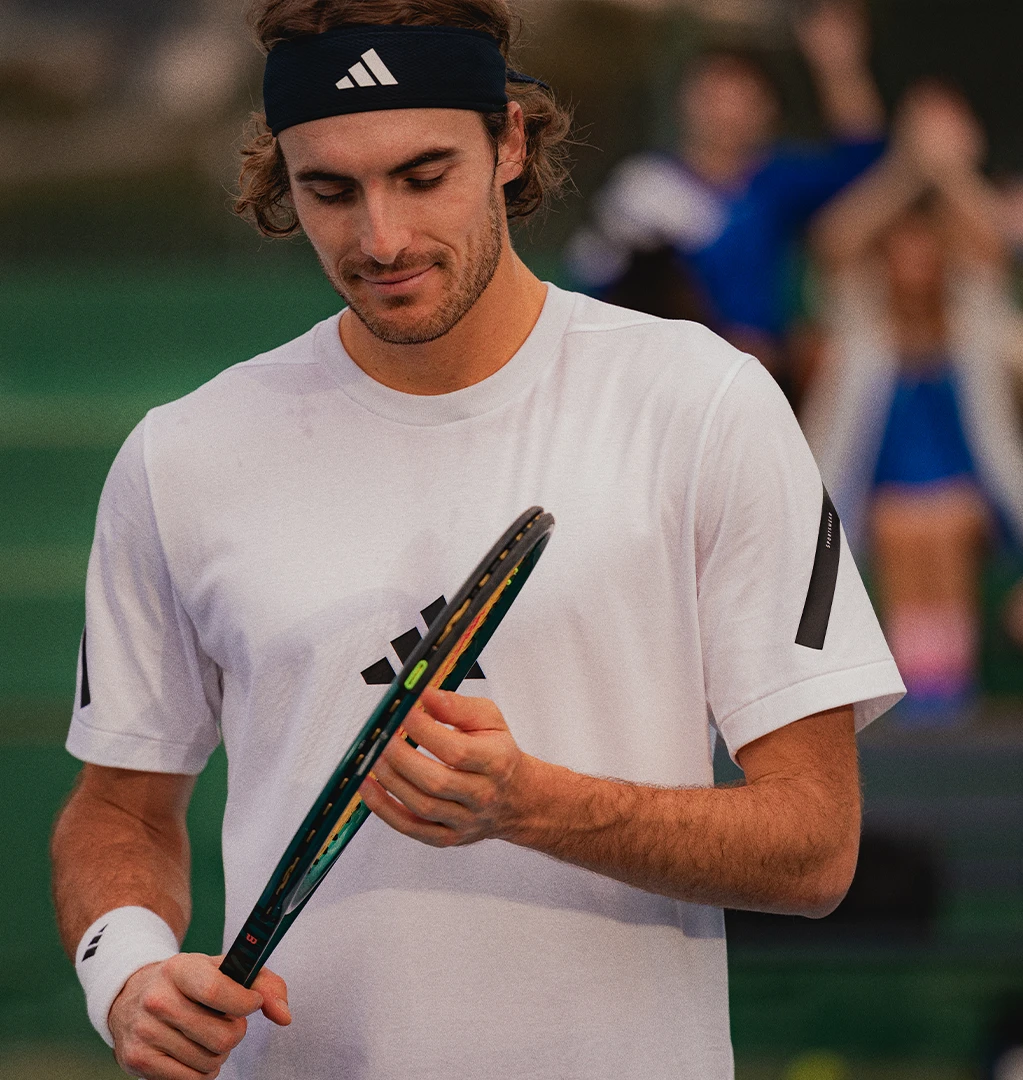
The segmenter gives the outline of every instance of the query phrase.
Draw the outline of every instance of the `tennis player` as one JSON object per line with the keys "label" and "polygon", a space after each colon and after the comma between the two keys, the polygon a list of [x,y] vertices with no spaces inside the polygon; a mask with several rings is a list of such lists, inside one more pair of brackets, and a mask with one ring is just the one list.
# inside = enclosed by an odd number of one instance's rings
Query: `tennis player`
{"label": "tennis player", "polygon": [[[538,281],[513,251],[507,220],[533,210],[561,176],[566,119],[548,89],[506,68],[512,16],[504,0],[262,0],[255,21],[267,58],[264,124],[246,150],[240,205],[268,234],[302,229],[347,308],[286,345],[228,370],[184,399],[153,410],[126,440],[103,490],[87,585],[87,625],[68,749],[87,764],[54,833],[55,892],[61,932],[84,985],[90,1017],[127,1072],[153,1080],[222,1076],[250,1080],[476,1080],[486,1078],[721,1080],[732,1077],[723,906],[825,916],[846,892],[856,862],[861,808],[854,735],[904,692],[813,460],[782,394],[761,366],[703,328],[614,308]],[[428,754],[394,743],[361,791],[374,813],[248,991],[218,972],[216,958],[179,953],[190,915],[186,811],[195,778],[222,739],[229,758],[229,793],[223,828],[227,940],[232,941],[294,830],[442,596],[454,589],[511,520],[533,503],[558,518],[552,544],[461,695],[431,692],[407,729]],[[714,788],[712,758],[718,738],[746,773],[743,786]]]}

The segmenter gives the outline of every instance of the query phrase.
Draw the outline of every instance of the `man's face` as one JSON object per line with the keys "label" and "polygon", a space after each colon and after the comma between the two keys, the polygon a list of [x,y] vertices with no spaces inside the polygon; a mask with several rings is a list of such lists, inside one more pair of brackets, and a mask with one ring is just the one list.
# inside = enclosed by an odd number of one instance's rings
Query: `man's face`
{"label": "man's face", "polygon": [[683,127],[689,138],[702,144],[725,144],[739,153],[758,153],[773,136],[779,113],[778,104],[761,78],[754,72],[739,62],[728,57],[711,58],[682,86],[680,100]]}
{"label": "man's face", "polygon": [[288,165],[293,200],[301,223],[332,285],[375,337],[392,344],[419,344],[435,340],[450,331],[478,300],[496,273],[508,235],[502,188],[519,170],[495,166],[493,146],[478,114],[464,110],[412,109],[352,114],[309,122],[281,132],[280,144]]}

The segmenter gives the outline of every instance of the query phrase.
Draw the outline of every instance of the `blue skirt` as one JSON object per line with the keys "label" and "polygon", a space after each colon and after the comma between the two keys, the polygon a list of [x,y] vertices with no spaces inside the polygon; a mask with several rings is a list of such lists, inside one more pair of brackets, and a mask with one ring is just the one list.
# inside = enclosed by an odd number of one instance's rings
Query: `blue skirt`
{"label": "blue skirt", "polygon": [[901,374],[896,384],[874,474],[874,484],[922,485],[944,480],[976,476],[975,464],[966,439],[958,403],[954,376],[947,368],[930,372]]}

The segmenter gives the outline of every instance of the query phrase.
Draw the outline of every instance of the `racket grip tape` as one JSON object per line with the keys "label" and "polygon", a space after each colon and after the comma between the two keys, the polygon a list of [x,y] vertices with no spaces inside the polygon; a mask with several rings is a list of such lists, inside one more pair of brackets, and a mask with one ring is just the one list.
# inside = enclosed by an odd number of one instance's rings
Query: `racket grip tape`
{"label": "racket grip tape", "polygon": [[262,919],[255,912],[247,921],[227,953],[219,970],[244,986],[249,986],[254,972],[258,970],[259,962],[276,929],[276,922]]}

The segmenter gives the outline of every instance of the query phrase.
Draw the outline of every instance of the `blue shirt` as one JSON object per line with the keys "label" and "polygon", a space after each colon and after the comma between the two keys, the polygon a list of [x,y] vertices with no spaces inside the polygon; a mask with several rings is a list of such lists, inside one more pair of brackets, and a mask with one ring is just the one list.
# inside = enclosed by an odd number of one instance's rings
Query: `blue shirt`
{"label": "blue shirt", "polygon": [[708,322],[726,334],[729,327],[744,327],[778,337],[788,324],[787,283],[792,246],[810,217],[839,191],[878,160],[885,147],[882,141],[839,142],[822,146],[777,143],[743,183],[731,189],[711,185],[672,156],[651,154],[639,155],[620,164],[594,205],[604,253],[592,243],[575,245],[569,261],[577,279],[593,293],[607,294],[626,265],[625,252],[671,245],[683,271],[702,295]]}

